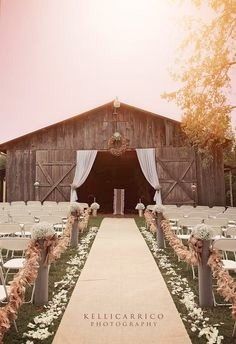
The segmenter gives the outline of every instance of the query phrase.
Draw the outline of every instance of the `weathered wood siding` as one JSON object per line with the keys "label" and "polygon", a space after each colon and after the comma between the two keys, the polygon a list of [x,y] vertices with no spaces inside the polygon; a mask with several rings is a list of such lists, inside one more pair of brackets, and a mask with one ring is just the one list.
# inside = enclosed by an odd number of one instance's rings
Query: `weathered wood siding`
{"label": "weathered wood siding", "polygon": [[162,118],[128,106],[121,106],[118,117],[117,128],[112,113],[112,105],[105,106],[52,126],[28,135],[24,138],[20,138],[9,143],[7,149],[21,150],[50,149],[89,149],[106,150],[108,140],[116,130],[125,136],[129,141],[130,148],[138,148],[159,147],[168,144],[179,146],[182,140],[181,132],[179,123],[174,121]]}
{"label": "weathered wood siding", "polygon": [[221,150],[219,150],[215,153],[213,161],[206,166],[203,162],[202,158],[199,154],[197,157],[197,176],[198,196],[198,200],[199,204],[212,206],[217,205],[225,205],[225,192],[224,173],[223,154]]}
{"label": "weathered wood siding", "polygon": [[6,176],[7,188],[7,200],[12,201],[25,200],[23,201],[31,200],[35,199],[34,189],[33,185],[35,181],[35,151],[25,150],[11,150],[7,152]]}
{"label": "weathered wood siding", "polygon": [[[46,199],[64,200],[69,197],[69,186],[73,179],[72,171],[57,185],[57,181],[66,173],[66,169],[75,164],[75,151],[81,149],[94,149],[106,152],[108,140],[114,132],[118,131],[129,140],[129,149],[142,148],[157,148],[157,166],[163,188],[165,203],[193,203],[194,199],[191,188],[191,182],[197,182],[197,190],[196,201],[200,204],[212,205],[225,203],[223,167],[223,159],[219,149],[212,164],[204,170],[202,166],[201,158],[197,157],[189,147],[184,147],[184,136],[178,122],[123,104],[118,111],[117,122],[114,121],[113,108],[111,103],[81,115],[72,118],[1,145],[0,149],[7,152],[6,180],[7,184],[7,201],[22,200],[34,200],[36,196],[34,182],[39,178],[42,185],[39,196],[41,200]],[[39,165],[39,161],[43,163],[43,172]]]}
{"label": "weathered wood siding", "polygon": [[195,195],[192,191],[191,186],[192,183],[196,183],[196,164],[195,153],[191,148],[187,147],[163,147],[156,149],[156,157],[157,169],[160,183],[162,187],[161,191],[162,195],[162,200],[164,204],[194,204],[197,200],[197,192]]}
{"label": "weathered wood siding", "polygon": [[37,150],[36,153],[36,180],[40,182],[37,198],[41,201],[49,200],[58,201],[70,201],[70,193],[71,189],[70,186],[73,180],[75,169],[76,152],[72,150]]}

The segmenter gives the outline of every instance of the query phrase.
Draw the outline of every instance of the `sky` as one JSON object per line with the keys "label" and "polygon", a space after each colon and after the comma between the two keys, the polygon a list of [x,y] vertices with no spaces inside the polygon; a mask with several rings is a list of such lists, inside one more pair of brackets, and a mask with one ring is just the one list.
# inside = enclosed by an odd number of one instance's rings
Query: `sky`
{"label": "sky", "polygon": [[[160,97],[163,92],[175,90],[178,86],[171,78],[169,71],[175,66],[176,49],[183,37],[183,32],[180,26],[180,22],[183,15],[195,13],[190,5],[181,7],[171,0],[30,0],[0,0],[1,5],[0,18],[0,141],[1,143],[112,101],[117,95],[120,101],[170,118],[181,119],[181,112],[174,103],[169,103]],[[233,125],[236,126],[236,113],[233,113]],[[231,96],[235,98],[236,92],[235,87]]]}

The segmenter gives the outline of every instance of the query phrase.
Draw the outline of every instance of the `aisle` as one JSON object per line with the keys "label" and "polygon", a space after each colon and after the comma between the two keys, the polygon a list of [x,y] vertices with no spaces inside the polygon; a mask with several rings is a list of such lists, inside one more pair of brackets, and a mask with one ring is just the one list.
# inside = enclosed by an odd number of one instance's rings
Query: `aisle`
{"label": "aisle", "polygon": [[56,335],[52,344],[152,344],[166,344],[170,343],[181,344],[187,344],[191,343],[186,331],[159,270],[152,256],[133,219],[121,218],[122,219],[105,218],[98,233],[89,255],[88,259],[75,288]]}

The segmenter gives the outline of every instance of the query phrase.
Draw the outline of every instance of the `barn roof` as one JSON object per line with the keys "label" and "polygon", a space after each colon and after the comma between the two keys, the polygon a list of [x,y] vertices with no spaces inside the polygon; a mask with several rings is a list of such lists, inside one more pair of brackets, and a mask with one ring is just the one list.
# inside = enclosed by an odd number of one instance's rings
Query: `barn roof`
{"label": "barn roof", "polygon": [[[107,107],[108,106],[112,106],[113,102],[114,101],[107,103],[95,108],[77,115],[68,118],[50,125],[28,133],[0,144],[0,151],[5,152],[8,147],[16,142],[20,140],[26,139],[31,135],[42,132],[47,129],[55,127],[63,124],[70,121],[73,121],[80,118],[84,118],[84,117],[96,112],[97,111]],[[121,102],[121,108],[129,108],[135,110],[140,113],[145,113],[146,115],[153,116],[160,119],[167,120],[171,122],[176,124],[180,124],[180,121],[172,119],[168,117],[151,112],[128,104],[124,103]]]}

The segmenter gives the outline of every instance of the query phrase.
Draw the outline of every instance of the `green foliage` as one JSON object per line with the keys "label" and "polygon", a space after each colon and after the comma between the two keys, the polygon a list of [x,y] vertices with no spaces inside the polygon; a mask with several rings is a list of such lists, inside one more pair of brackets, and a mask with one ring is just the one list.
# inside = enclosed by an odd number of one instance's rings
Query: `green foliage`
{"label": "green foliage", "polygon": [[6,163],[6,155],[1,153],[0,151],[0,170],[5,169]]}
{"label": "green foliage", "polygon": [[231,71],[236,62],[236,51],[235,47],[236,31],[236,2],[229,0],[209,0],[204,2],[200,0],[191,0],[193,4],[199,7],[207,4],[214,13],[207,22],[190,20],[186,20],[187,37],[182,43],[180,48],[178,62],[179,71],[172,75],[175,80],[180,82],[181,86],[177,91],[163,94],[162,96],[170,101],[175,101],[182,111],[182,127],[192,145],[196,147],[198,151],[209,157],[218,146],[231,147],[235,139],[235,133],[233,133],[231,126],[231,112],[234,107],[229,101],[227,92],[229,91],[231,82]]}

